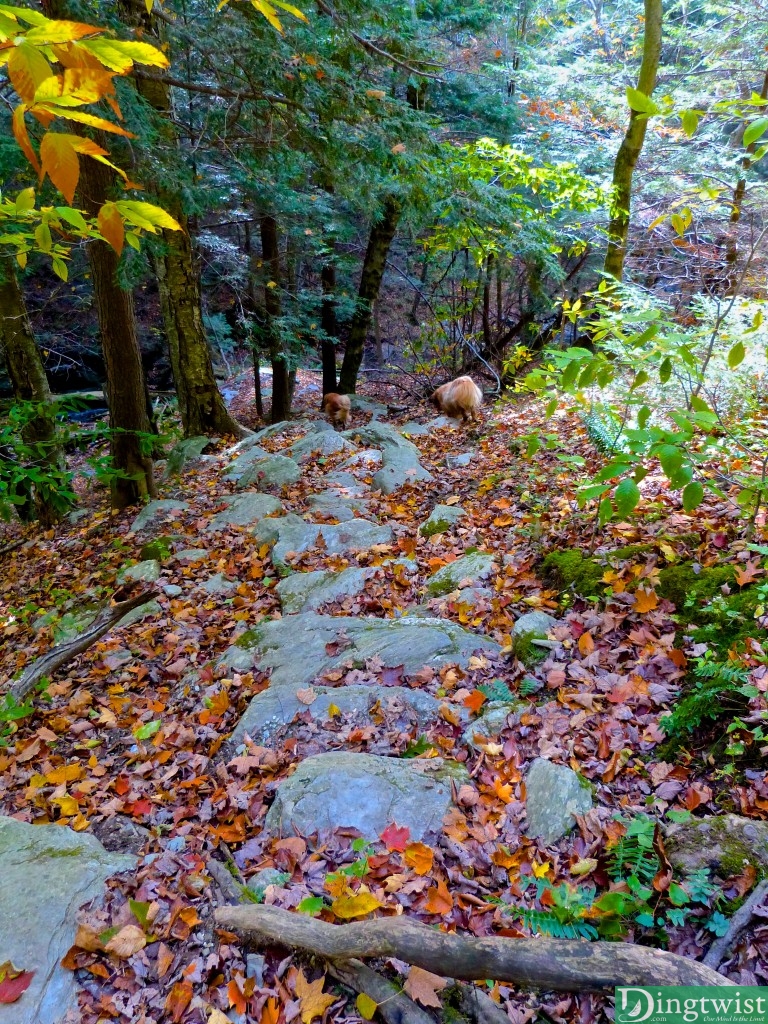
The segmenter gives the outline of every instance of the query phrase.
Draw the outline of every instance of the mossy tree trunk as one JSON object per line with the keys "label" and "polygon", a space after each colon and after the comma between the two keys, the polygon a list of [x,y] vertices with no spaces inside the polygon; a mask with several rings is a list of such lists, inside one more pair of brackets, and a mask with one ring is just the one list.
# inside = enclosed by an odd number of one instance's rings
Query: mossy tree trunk
{"label": "mossy tree trunk", "polygon": [[[35,403],[38,413],[23,427],[22,441],[38,450],[40,460],[58,468],[64,467],[64,454],[56,439],[55,408],[40,353],[35,340],[13,262],[7,257],[0,260],[0,346],[16,400],[25,403]],[[54,525],[61,518],[61,505],[57,507],[42,490],[24,491],[28,501],[17,507],[22,518],[29,519],[35,516],[46,527]]]}
{"label": "mossy tree trunk", "polygon": [[[177,192],[157,186],[160,205],[178,221],[183,231],[163,230],[164,250],[154,258],[161,306],[184,433],[186,437],[204,434],[234,434],[240,436],[244,432],[228,412],[214,375],[211,354],[203,321],[199,264],[195,255],[186,215]],[[173,109],[170,86],[156,78],[137,76],[136,81],[138,92],[159,116],[157,125],[161,141],[171,159],[178,150],[178,139],[173,120]],[[122,13],[129,24],[139,27],[159,47],[163,42],[154,16],[147,12],[144,0],[121,0]]]}
{"label": "mossy tree trunk", "polygon": [[[622,279],[630,220],[633,173],[642,150],[647,128],[648,116],[631,109],[629,124],[615,160],[613,178],[612,214],[608,229],[609,238],[604,267],[605,272],[618,280]],[[640,92],[650,97],[655,89],[660,58],[662,41],[663,0],[645,0],[645,18],[643,52],[637,87]]]}
{"label": "mossy tree trunk", "polygon": [[321,274],[321,281],[323,296],[321,306],[321,326],[323,333],[321,346],[323,394],[335,392],[337,387],[335,340],[338,332],[335,297],[336,281],[336,273],[334,265],[330,263],[322,265]]}
{"label": "mossy tree trunk", "polygon": [[[118,276],[119,258],[106,242],[96,240],[88,243],[88,255],[91,269],[106,372],[106,390],[110,416],[112,461],[117,474],[111,484],[112,504],[115,509],[125,508],[155,493],[152,462],[146,448],[151,425],[147,402],[147,394],[137,333],[132,293],[120,287]],[[80,192],[83,208],[93,217],[109,197],[113,184],[113,174],[107,166],[85,156],[81,161]]]}
{"label": "mossy tree trunk", "polygon": [[355,393],[358,373],[362,362],[365,342],[372,315],[372,307],[378,296],[390,247],[395,234],[402,210],[401,204],[396,197],[390,195],[385,198],[382,218],[372,225],[363,265],[356,308],[352,320],[339,380],[339,388],[342,393]]}
{"label": "mossy tree trunk", "polygon": [[290,411],[291,385],[288,364],[282,341],[279,320],[281,316],[280,279],[281,281],[278,226],[275,218],[269,215],[263,215],[260,221],[262,256],[267,274],[264,290],[265,330],[272,369],[272,395],[271,418],[272,424],[288,419]]}

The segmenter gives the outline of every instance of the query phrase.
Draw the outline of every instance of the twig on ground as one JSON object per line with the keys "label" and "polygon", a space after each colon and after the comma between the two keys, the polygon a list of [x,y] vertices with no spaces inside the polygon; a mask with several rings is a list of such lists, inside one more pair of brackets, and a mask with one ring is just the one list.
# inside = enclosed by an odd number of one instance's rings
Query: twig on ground
{"label": "twig on ground", "polygon": [[749,925],[756,910],[768,895],[768,880],[764,880],[756,887],[751,895],[736,912],[730,922],[726,934],[716,939],[701,962],[705,965],[716,970],[725,959],[731,947]]}
{"label": "twig on ground", "polygon": [[126,587],[115,592],[109,604],[100,611],[93,620],[81,633],[69,640],[57,645],[34,661],[11,687],[9,693],[19,702],[23,701],[42,678],[50,676],[59,668],[83,652],[117,624],[128,612],[146,603],[157,595],[157,591],[153,588],[128,596],[130,590]]}
{"label": "twig on ground", "polygon": [[628,943],[584,942],[579,940],[483,938],[436,931],[420,923],[401,917],[385,918],[336,926],[271,906],[223,907],[214,913],[217,925],[240,936],[245,941],[254,945],[275,944],[300,949],[333,960],[372,957],[395,957],[439,975],[464,980],[494,979],[530,987],[574,992],[611,990],[617,986],[660,985],[733,985],[731,981],[704,965],[672,953]]}

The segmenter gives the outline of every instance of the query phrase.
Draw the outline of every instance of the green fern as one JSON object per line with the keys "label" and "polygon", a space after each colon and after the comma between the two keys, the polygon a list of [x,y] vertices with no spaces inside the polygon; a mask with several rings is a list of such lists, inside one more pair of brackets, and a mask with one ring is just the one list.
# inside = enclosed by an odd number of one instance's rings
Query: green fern
{"label": "green fern", "polygon": [[670,744],[677,745],[684,741],[706,721],[715,721],[726,716],[733,718],[742,714],[746,709],[749,699],[759,695],[757,688],[748,684],[749,672],[743,665],[736,661],[718,661],[712,651],[708,651],[703,657],[696,660],[693,674],[696,681],[692,689],[682,698],[673,711],[662,717],[660,723]]}
{"label": "green fern", "polygon": [[625,880],[627,876],[634,876],[640,884],[650,884],[661,866],[653,845],[655,826],[654,820],[644,815],[638,815],[626,822],[626,832],[609,852],[608,869],[611,876],[615,881]]}
{"label": "green fern", "polygon": [[622,432],[622,424],[615,415],[605,408],[599,413],[594,408],[589,412],[583,415],[582,419],[590,439],[595,447],[604,455],[612,455],[624,451],[624,445],[621,438]]}

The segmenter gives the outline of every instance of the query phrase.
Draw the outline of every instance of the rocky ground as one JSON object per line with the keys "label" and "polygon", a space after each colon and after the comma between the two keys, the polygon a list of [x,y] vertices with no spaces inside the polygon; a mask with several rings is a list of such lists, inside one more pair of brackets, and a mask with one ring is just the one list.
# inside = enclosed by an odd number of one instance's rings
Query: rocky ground
{"label": "rocky ground", "polygon": [[[522,457],[517,437],[527,429],[543,429],[535,411],[507,408],[470,430],[441,419],[393,417],[381,401],[357,398],[350,429],[340,434],[313,415],[260,430],[235,446],[195,439],[179,444],[168,460],[160,497],[136,514],[89,510],[55,533],[33,536],[12,557],[0,589],[5,643],[0,663],[9,677],[52,644],[80,631],[117,582],[143,581],[155,596],[54,679],[33,709],[6,730],[0,763],[0,916],[23,924],[3,931],[0,958],[35,974],[20,1001],[0,1008],[0,1023],[71,1021],[198,1022],[361,1020],[347,993],[326,983],[327,1002],[313,1015],[298,963],[272,952],[256,956],[213,928],[212,910],[233,897],[221,865],[241,896],[338,920],[400,913],[475,935],[527,935],[526,910],[546,911],[558,886],[612,888],[604,857],[633,815],[687,809],[706,825],[714,794],[703,763],[665,761],[654,753],[663,736],[658,723],[685,676],[686,652],[652,554],[628,552],[627,542],[652,539],[670,561],[710,549],[718,526],[670,512],[673,500],[659,488],[646,499],[668,505],[664,532],[618,523],[597,539],[596,552],[614,585],[606,600],[563,590],[541,567],[546,553],[584,546],[593,524],[573,504],[571,467],[546,453],[535,466]],[[513,1024],[531,1019],[591,1021],[603,1011],[598,996],[536,996],[496,983],[491,997]],[[734,808],[756,833],[745,849],[765,845],[766,780],[758,775],[734,797]],[[667,926],[669,949],[699,958],[713,938],[701,911]],[[768,938],[758,931],[729,964],[740,984],[765,984]],[[705,841],[686,846],[687,871],[706,866]],[[739,872],[721,870],[719,884],[738,888]],[[582,444],[577,424],[560,424]]]}

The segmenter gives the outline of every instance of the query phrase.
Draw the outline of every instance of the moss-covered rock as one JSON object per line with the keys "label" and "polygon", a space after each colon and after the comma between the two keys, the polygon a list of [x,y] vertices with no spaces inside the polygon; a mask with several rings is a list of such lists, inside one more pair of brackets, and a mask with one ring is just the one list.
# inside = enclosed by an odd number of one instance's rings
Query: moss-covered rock
{"label": "moss-covered rock", "polygon": [[580,551],[555,551],[546,556],[543,563],[543,575],[545,580],[561,590],[570,590],[582,597],[600,596],[605,588],[602,579],[605,569],[596,558],[585,557]]}
{"label": "moss-covered rock", "polygon": [[725,583],[734,583],[734,568],[729,565],[702,567],[690,562],[683,562],[661,570],[659,574],[660,583],[658,589],[659,594],[674,603],[678,612],[682,611],[686,605],[690,607],[715,596]]}
{"label": "moss-covered rock", "polygon": [[726,814],[721,816],[711,816],[671,825],[665,830],[667,849],[672,864],[688,874],[698,870],[709,868],[716,870],[722,877],[742,874],[746,866],[752,865],[760,876],[768,875],[768,823],[746,818],[733,814]]}
{"label": "moss-covered rock", "polygon": [[151,560],[162,562],[168,559],[171,555],[172,549],[173,538],[169,536],[160,536],[142,546],[139,555],[140,561]]}
{"label": "moss-covered rock", "polygon": [[545,660],[549,653],[548,649],[536,645],[535,641],[540,638],[533,632],[524,632],[511,635],[511,654],[523,665],[528,669],[532,669]]}

